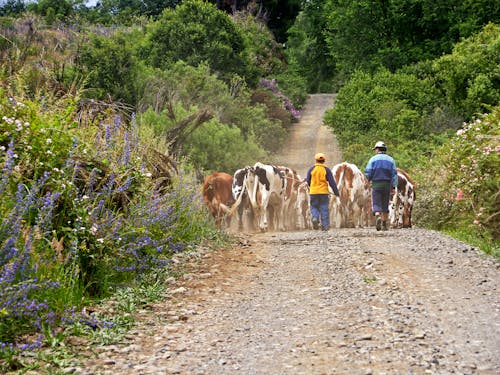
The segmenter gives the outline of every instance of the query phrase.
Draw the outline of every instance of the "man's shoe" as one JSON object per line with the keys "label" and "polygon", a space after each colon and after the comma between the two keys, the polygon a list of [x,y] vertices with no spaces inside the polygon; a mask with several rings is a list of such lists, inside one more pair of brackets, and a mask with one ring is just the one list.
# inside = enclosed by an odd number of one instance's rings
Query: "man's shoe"
{"label": "man's shoe", "polygon": [[312,221],[313,228],[316,230],[319,229],[319,222],[317,218],[313,218]]}
{"label": "man's shoe", "polygon": [[383,231],[387,231],[388,229],[386,221],[382,221],[382,229]]}
{"label": "man's shoe", "polygon": [[377,215],[376,218],[376,230],[379,231],[381,230],[382,222],[382,221],[381,217]]}
{"label": "man's shoe", "polygon": [[329,229],[329,227],[322,227],[322,229],[321,227],[322,231],[328,231]]}

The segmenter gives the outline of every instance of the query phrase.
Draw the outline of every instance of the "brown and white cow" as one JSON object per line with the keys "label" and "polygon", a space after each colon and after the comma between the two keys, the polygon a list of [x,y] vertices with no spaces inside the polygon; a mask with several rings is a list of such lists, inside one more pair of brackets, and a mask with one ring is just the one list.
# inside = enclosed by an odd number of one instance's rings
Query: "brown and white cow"
{"label": "brown and white cow", "polygon": [[371,192],[369,182],[365,176],[355,164],[344,162],[334,166],[332,170],[340,195],[339,197],[332,196],[330,203],[330,210],[331,222],[335,223],[336,227],[362,227],[369,225],[367,209],[370,205],[368,204],[371,199]]}
{"label": "brown and white cow", "polygon": [[309,184],[308,186],[307,181],[302,181],[298,188],[296,204],[295,206],[298,220],[297,219],[296,229],[312,229],[312,217],[310,209]]}
{"label": "brown and white cow", "polygon": [[396,228],[411,228],[412,224],[411,219],[411,214],[416,196],[415,191],[415,184],[406,172],[399,168],[397,168],[398,176],[398,183],[396,191],[389,205],[389,219],[391,227]]}
{"label": "brown and white cow", "polygon": [[286,178],[275,166],[264,164],[257,162],[254,166],[246,168],[241,184],[233,185],[233,195],[236,190],[237,200],[231,212],[235,211],[236,207],[240,205],[246,191],[257,223],[257,225],[261,231],[274,230],[277,228],[284,231],[283,215],[284,203],[284,199],[286,188]]}
{"label": "brown and white cow", "polygon": [[302,179],[294,169],[284,166],[277,166],[278,170],[282,172],[286,179],[286,187],[284,199],[283,219],[285,230],[292,230],[297,228],[299,221],[299,213],[297,209],[297,203],[298,193],[299,187],[302,182]]}
{"label": "brown and white cow", "polygon": [[229,226],[230,218],[230,207],[233,205],[234,201],[231,188],[232,188],[232,184],[233,176],[223,172],[215,172],[205,177],[203,185],[202,192],[204,201],[208,208],[210,213],[215,220],[216,225],[220,228],[222,226],[224,221],[227,226]]}

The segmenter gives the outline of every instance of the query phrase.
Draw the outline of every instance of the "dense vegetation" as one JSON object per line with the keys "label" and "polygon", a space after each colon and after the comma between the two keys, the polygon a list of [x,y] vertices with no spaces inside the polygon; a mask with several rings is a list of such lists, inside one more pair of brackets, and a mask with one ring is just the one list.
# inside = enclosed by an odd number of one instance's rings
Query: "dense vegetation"
{"label": "dense vegetation", "polygon": [[[324,0],[204,1],[199,0],[145,1],[103,0],[90,9],[80,0],[42,0],[26,4],[20,0],[8,0],[0,6],[0,287],[0,369],[5,370],[28,367],[22,351],[62,345],[70,335],[80,335],[108,341],[121,329],[131,324],[130,316],[87,314],[83,308],[110,296],[123,299],[118,311],[129,313],[135,304],[161,296],[165,278],[170,277],[172,256],[205,243],[225,243],[230,239],[214,227],[200,202],[198,177],[213,170],[229,172],[258,160],[271,160],[296,120],[308,92],[338,92],[336,104],[327,114],[324,122],[336,132],[346,160],[364,167],[375,141],[383,138],[399,166],[410,172],[417,184],[416,224],[450,232],[499,257],[500,73],[500,27],[493,23],[500,15],[498,1],[456,1],[394,0],[385,2]],[[56,368],[59,360],[44,358]]]}

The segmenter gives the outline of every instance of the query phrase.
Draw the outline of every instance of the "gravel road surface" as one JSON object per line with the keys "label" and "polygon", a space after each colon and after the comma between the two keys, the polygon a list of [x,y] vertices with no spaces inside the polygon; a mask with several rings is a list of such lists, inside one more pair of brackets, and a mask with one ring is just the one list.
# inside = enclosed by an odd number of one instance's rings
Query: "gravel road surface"
{"label": "gravel road surface", "polygon": [[[373,228],[333,229],[328,232],[302,231],[277,233],[237,234],[239,244],[228,250],[199,249],[196,253],[181,255],[176,259],[185,271],[184,277],[171,281],[168,298],[141,311],[138,317],[139,324],[126,337],[123,343],[95,348],[82,366],[67,368],[68,372],[83,374],[427,374],[500,374],[500,263],[465,244],[436,232],[415,228],[378,232]],[[315,152],[326,152],[329,166],[340,162],[342,157],[334,136],[321,125],[324,112],[333,105],[334,95],[313,95],[310,99],[284,150],[277,158],[277,162],[297,169],[304,176]]]}

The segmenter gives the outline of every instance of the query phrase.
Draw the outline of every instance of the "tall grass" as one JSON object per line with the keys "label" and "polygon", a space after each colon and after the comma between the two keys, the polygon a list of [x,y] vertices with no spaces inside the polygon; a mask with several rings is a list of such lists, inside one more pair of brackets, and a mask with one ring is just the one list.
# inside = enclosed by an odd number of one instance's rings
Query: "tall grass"
{"label": "tall grass", "polygon": [[19,101],[0,91],[0,242],[0,358],[8,358],[14,352],[39,347],[53,340],[57,327],[78,323],[92,327],[96,325],[94,318],[80,312],[87,303],[107,296],[121,286],[130,285],[149,272],[167,267],[173,254],[191,249],[209,236],[217,236],[204,210],[197,183],[188,175],[178,174],[169,185],[158,184],[149,168],[152,164],[149,154],[150,146],[140,139],[134,116],[128,121],[116,114],[103,115],[99,123],[77,124],[74,119],[78,118],[73,99],[46,99],[44,103],[36,101]]}

